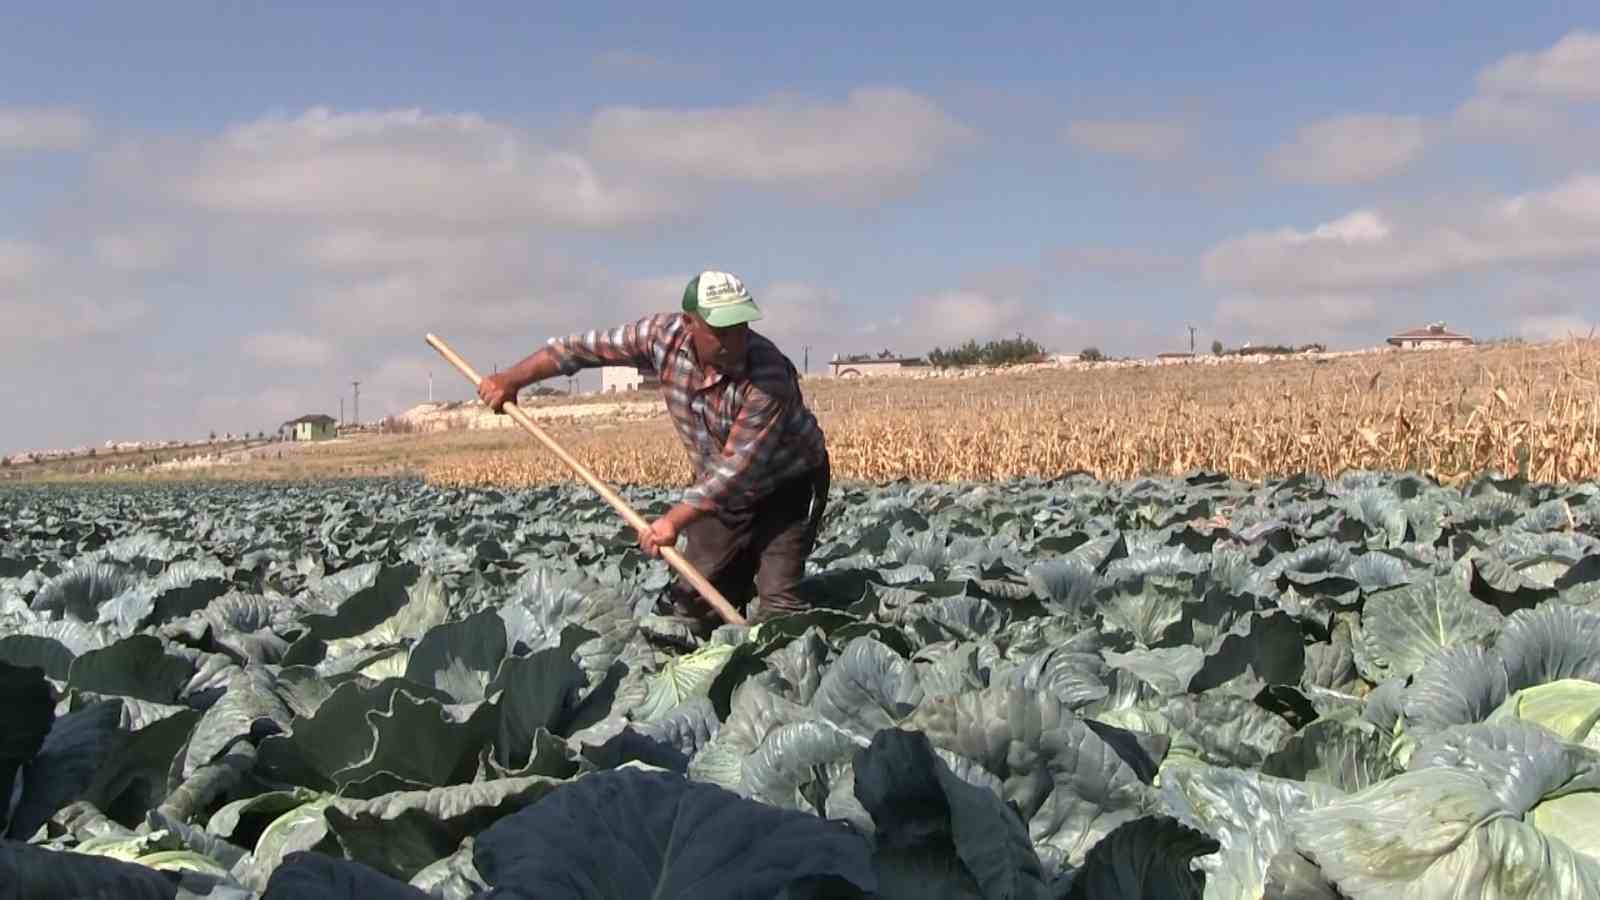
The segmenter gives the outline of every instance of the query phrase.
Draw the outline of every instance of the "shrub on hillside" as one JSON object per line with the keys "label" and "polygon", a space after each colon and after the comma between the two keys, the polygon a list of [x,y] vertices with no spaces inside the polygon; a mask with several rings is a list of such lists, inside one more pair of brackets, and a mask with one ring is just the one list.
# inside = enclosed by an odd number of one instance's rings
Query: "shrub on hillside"
{"label": "shrub on hillside", "polygon": [[1018,333],[1016,337],[989,341],[981,345],[971,338],[965,344],[947,349],[936,347],[928,355],[929,362],[937,367],[986,366],[999,366],[1014,365],[1037,361],[1045,356],[1044,348],[1037,342]]}
{"label": "shrub on hillside", "polygon": [[1258,355],[1288,355],[1315,352],[1325,352],[1325,346],[1319,343],[1313,343],[1295,347],[1283,345],[1267,345],[1244,347],[1231,352],[1231,354],[1243,356]]}

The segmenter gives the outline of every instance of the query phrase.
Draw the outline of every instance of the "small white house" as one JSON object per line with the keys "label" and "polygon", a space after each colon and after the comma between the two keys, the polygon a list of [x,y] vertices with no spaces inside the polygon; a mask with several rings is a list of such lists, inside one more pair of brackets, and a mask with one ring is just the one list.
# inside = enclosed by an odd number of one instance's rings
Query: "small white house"
{"label": "small white house", "polygon": [[885,376],[908,376],[927,369],[927,363],[923,359],[897,356],[887,351],[874,355],[863,355],[841,356],[835,353],[829,364],[831,375],[838,378],[880,377]]}
{"label": "small white house", "polygon": [[601,370],[601,393],[612,393],[659,388],[659,380],[653,371],[649,372],[627,366],[603,366]]}
{"label": "small white house", "polygon": [[288,440],[297,441],[315,441],[333,439],[336,435],[336,421],[333,417],[322,414],[310,414],[284,423],[281,430],[285,433]]}

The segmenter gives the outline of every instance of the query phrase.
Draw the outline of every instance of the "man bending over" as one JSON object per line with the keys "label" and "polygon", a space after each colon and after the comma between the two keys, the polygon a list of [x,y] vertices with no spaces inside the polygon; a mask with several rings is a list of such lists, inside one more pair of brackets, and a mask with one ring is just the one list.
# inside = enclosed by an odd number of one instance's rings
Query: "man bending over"
{"label": "man bending over", "polygon": [[[743,614],[755,587],[761,602],[751,624],[807,609],[796,591],[806,560],[814,548],[832,477],[825,437],[803,398],[795,366],[771,341],[749,327],[763,315],[738,276],[707,270],[689,281],[682,298],[682,312],[653,314],[612,329],[556,338],[505,372],[482,378],[478,395],[496,414],[528,384],[598,366],[629,366],[656,372],[672,421],[689,454],[695,480],[677,504],[638,533],[640,545],[650,556],[686,537],[685,557]],[[698,635],[707,636],[720,621],[691,585],[679,578],[668,593],[669,614],[691,620]]]}

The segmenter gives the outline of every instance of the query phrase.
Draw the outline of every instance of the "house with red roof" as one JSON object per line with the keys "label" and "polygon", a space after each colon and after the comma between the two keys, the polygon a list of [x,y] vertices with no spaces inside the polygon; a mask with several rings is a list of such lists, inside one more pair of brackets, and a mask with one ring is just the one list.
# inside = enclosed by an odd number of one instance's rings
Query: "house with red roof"
{"label": "house with red roof", "polygon": [[1467,346],[1475,343],[1472,336],[1449,330],[1443,322],[1434,322],[1423,328],[1412,329],[1392,335],[1387,339],[1387,343],[1393,346],[1408,349],[1422,349]]}

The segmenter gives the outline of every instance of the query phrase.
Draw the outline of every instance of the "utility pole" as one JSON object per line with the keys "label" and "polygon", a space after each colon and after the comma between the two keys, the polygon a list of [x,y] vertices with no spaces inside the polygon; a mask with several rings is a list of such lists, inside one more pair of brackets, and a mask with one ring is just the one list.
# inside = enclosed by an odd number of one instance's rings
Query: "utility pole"
{"label": "utility pole", "polygon": [[353,380],[352,382],[354,393],[353,402],[352,425],[359,426],[359,380]]}
{"label": "utility pole", "polygon": [[1195,333],[1196,329],[1193,325],[1188,326],[1190,337],[1190,356],[1194,355],[1195,351]]}
{"label": "utility pole", "polygon": [[344,400],[341,396],[340,401],[340,422],[341,428],[345,423],[345,413]]}
{"label": "utility pole", "polygon": [[809,375],[809,355],[810,345],[804,345],[804,373]]}
{"label": "utility pole", "polygon": [[434,401],[433,382],[431,371],[430,369],[428,372],[428,400],[431,405]]}

